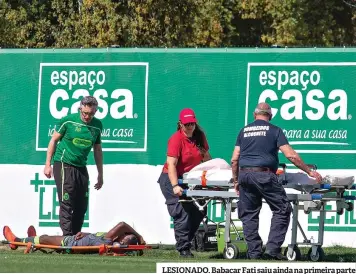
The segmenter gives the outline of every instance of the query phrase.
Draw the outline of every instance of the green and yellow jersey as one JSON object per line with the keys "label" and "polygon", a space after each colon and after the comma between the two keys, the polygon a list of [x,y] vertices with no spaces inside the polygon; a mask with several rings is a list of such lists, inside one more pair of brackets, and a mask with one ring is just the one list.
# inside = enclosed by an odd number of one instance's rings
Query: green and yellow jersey
{"label": "green and yellow jersey", "polygon": [[59,122],[57,128],[57,132],[63,136],[58,144],[53,157],[53,161],[63,162],[67,164],[80,167],[86,165],[88,155],[94,144],[100,144],[101,140],[102,124],[100,120],[94,117],[93,118],[90,123],[87,124],[82,121],[80,117],[80,113],[76,113],[63,117]]}

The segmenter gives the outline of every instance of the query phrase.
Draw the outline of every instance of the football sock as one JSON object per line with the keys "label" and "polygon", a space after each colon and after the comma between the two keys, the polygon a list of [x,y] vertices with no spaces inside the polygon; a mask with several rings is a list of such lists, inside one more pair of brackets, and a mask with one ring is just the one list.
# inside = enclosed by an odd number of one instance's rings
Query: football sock
{"label": "football sock", "polygon": [[39,237],[37,236],[33,237],[29,237],[20,239],[22,238],[16,238],[15,241],[18,242],[26,243],[31,242],[35,244],[39,244]]}

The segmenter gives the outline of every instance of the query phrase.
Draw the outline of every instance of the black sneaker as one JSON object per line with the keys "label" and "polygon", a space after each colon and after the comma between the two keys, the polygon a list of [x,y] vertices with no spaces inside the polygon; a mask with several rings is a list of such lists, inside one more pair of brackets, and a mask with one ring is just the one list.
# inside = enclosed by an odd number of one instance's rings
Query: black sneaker
{"label": "black sneaker", "polygon": [[248,252],[246,252],[246,258],[250,260],[257,260],[262,259],[262,255],[260,255],[250,256]]}
{"label": "black sneaker", "polygon": [[249,260],[258,260],[262,259],[262,256],[256,256],[250,257],[252,256],[247,256]]}
{"label": "black sneaker", "polygon": [[190,250],[182,250],[181,252],[180,250],[180,255],[181,257],[190,258],[194,257],[194,256],[191,252]]}
{"label": "black sneaker", "polygon": [[275,260],[288,261],[288,258],[280,253],[276,254],[277,255],[272,255],[267,252],[265,252],[263,256],[264,259],[269,260]]}

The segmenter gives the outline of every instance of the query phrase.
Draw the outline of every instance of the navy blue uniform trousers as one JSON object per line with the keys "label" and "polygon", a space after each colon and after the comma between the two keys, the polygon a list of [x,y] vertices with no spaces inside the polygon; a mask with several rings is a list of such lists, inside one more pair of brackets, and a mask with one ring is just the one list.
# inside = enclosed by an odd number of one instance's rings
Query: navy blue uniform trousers
{"label": "navy blue uniform trousers", "polygon": [[206,215],[206,211],[201,211],[197,208],[193,202],[179,202],[179,197],[173,194],[173,188],[169,179],[168,174],[162,172],[158,180],[162,193],[165,198],[167,207],[169,214],[173,219],[174,225],[174,230],[176,242],[176,248],[178,251],[187,250],[191,249],[191,243],[198,229],[201,222]]}
{"label": "navy blue uniform trousers", "polygon": [[248,249],[248,255],[250,259],[260,258],[262,254],[262,240],[258,232],[259,228],[259,214],[262,207],[262,199],[263,197],[269,206],[273,214],[271,222],[270,231],[267,244],[266,245],[266,252],[271,255],[276,255],[281,252],[281,247],[285,239],[290,220],[290,216],[292,211],[292,207],[288,199],[285,191],[282,185],[278,180],[277,175],[271,172],[256,172],[242,171],[239,172],[239,186],[240,198],[238,204],[238,216],[243,225],[243,230]]}

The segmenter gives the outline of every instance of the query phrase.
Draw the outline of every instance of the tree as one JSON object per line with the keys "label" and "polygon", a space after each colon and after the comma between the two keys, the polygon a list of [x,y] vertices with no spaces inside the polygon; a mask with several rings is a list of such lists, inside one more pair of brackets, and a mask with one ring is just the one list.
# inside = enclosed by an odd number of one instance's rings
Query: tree
{"label": "tree", "polygon": [[249,46],[269,46],[276,44],[283,46],[330,46],[349,45],[355,42],[355,27],[356,9],[348,5],[342,0],[183,0],[69,0],[0,0],[0,47],[52,47],[69,48],[76,47],[106,47],[114,44],[123,47],[196,47]]}
{"label": "tree", "polygon": [[79,20],[79,5],[78,1],[74,0],[51,0],[51,12],[47,15],[50,19],[51,23],[51,29],[54,39],[53,47],[64,48],[80,47],[80,37],[83,33],[77,33],[78,25],[82,23]]}
{"label": "tree", "polygon": [[0,47],[8,47],[12,45],[13,44],[12,39],[13,35],[12,37],[11,30],[10,32],[11,27],[7,19],[7,15],[10,9],[10,6],[4,0],[0,0]]}
{"label": "tree", "polygon": [[[338,0],[316,0],[312,1],[304,0],[243,0],[236,3],[235,14],[244,31],[249,33],[253,37],[256,44],[269,45],[275,44],[287,46],[312,46],[316,45],[323,46],[337,46],[345,43],[349,43],[354,39],[353,28],[353,15],[354,11],[342,1]],[[251,28],[246,28],[246,24],[250,24]],[[241,35],[241,29],[238,29]]]}
{"label": "tree", "polygon": [[80,11],[78,14],[78,22],[80,23],[75,25],[75,32],[79,34],[78,39],[79,44],[85,47],[107,47],[116,44],[123,45],[124,43],[123,37],[125,16],[122,16],[122,4],[107,0],[99,0],[95,1],[91,0],[83,0]]}

